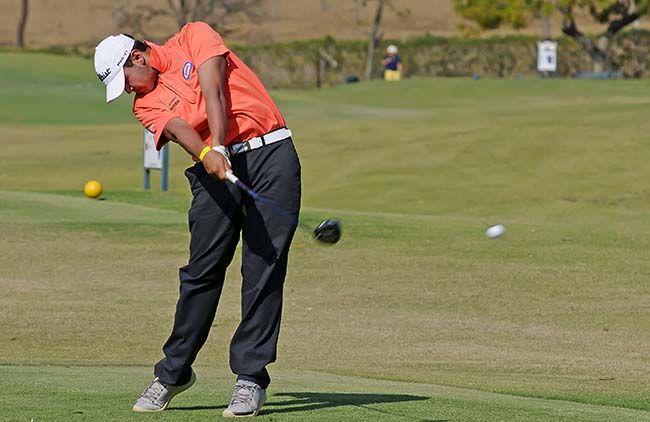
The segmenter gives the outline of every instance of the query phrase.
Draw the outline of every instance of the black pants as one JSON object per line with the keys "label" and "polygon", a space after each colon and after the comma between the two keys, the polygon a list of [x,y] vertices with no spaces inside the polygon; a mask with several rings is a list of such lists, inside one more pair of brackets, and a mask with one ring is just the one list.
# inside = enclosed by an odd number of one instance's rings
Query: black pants
{"label": "black pants", "polygon": [[189,381],[192,365],[198,352],[205,342],[214,319],[227,268],[231,262],[241,233],[243,239],[242,260],[241,321],[232,339],[230,347],[230,368],[239,378],[255,382],[265,389],[271,381],[265,366],[275,361],[281,317],[283,289],[289,249],[297,224],[301,196],[300,165],[291,138],[264,147],[231,157],[233,173],[262,196],[273,201],[296,217],[291,218],[278,212],[263,202],[255,201],[229,182],[218,181],[208,175],[200,162],[184,171],[192,189],[193,199],[189,214],[189,225],[191,234],[189,263],[180,269],[180,296],[177,304],[173,332],[162,349],[166,357],[155,365],[155,375],[167,384],[182,385]]}

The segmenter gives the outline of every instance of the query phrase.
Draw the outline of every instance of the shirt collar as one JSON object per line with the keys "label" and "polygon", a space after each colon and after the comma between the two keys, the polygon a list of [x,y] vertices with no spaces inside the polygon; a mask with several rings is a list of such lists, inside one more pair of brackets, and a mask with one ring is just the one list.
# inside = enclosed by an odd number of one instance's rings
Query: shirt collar
{"label": "shirt collar", "polygon": [[153,43],[149,41],[144,41],[151,49],[149,60],[150,66],[155,69],[162,73],[166,71],[169,67],[170,58],[164,48]]}

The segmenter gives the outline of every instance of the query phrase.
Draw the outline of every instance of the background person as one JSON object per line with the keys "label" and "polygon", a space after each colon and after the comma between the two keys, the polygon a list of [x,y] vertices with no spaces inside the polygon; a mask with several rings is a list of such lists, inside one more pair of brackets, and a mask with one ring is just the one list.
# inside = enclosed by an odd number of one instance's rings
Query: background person
{"label": "background person", "polygon": [[[173,330],[163,349],[165,357],[154,366],[155,377],[132,407],[135,412],[163,411],[175,395],[190,387],[196,378],[191,366],[206,340],[215,315],[227,268],[231,262],[241,233],[243,239],[242,256],[242,319],[232,339],[230,349],[230,365],[237,378],[233,397],[223,416],[256,416],[264,402],[270,379],[266,366],[275,360],[280,326],[283,291],[289,249],[296,227],[301,195],[300,164],[284,119],[259,79],[223,42],[221,36],[204,23],[188,23],[162,46],[146,41],[141,43],[124,34],[109,36],[97,46],[94,60],[97,75],[106,85],[108,103],[124,92],[135,93],[133,112],[144,127],[153,132],[158,150],[169,140],[179,143],[197,162],[185,171],[194,197],[188,217],[191,235],[189,263],[180,269],[180,295],[177,303]],[[234,184],[224,181],[226,172],[232,170],[242,181],[267,198],[274,201],[297,218],[293,221],[242,194]]]}
{"label": "background person", "polygon": [[387,81],[400,81],[403,77],[403,67],[401,59],[398,54],[398,48],[394,45],[389,45],[386,50],[387,54],[383,57],[384,75],[384,79]]}

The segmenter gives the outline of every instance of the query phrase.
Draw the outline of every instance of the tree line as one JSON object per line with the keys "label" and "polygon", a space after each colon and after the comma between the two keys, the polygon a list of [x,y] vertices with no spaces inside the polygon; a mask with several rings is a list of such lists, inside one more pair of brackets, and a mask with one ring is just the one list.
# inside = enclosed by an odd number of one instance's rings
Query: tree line
{"label": "tree line", "polygon": [[[153,39],[147,35],[156,18],[163,17],[170,17],[174,19],[179,28],[191,21],[203,21],[209,24],[223,35],[228,35],[237,29],[229,25],[229,18],[234,15],[243,14],[254,22],[259,21],[265,17],[263,5],[265,0],[168,0],[163,4],[154,5],[149,2],[139,1],[113,0],[113,18],[119,32],[131,34],[140,39]],[[353,21],[358,24],[360,9],[375,6],[374,19],[368,31],[369,40],[368,57],[365,74],[368,79],[374,73],[375,65],[373,58],[375,54],[376,47],[383,36],[380,30],[383,12],[386,7],[399,14],[409,14],[409,9],[395,7],[393,0],[352,0]],[[25,32],[27,24],[29,9],[29,0],[20,0],[20,16],[17,27],[17,44],[19,48],[25,48]],[[281,13],[279,0],[270,0],[270,14],[276,17]],[[317,59],[319,63],[330,65],[337,65],[323,50]],[[320,11],[325,12],[328,8],[328,0],[318,0]]]}
{"label": "tree line", "polygon": [[[454,0],[455,10],[465,19],[475,24],[482,29],[493,29],[503,26],[509,26],[516,29],[527,27],[534,18],[539,18],[547,22],[550,16],[558,13],[562,19],[562,33],[576,40],[591,59],[594,72],[612,71],[618,68],[619,64],[612,59],[611,50],[612,40],[616,34],[649,13],[650,7],[650,0]],[[602,28],[594,39],[580,30],[576,21],[576,11],[584,11]]]}
{"label": "tree line", "polygon": [[[615,35],[650,12],[650,0],[453,0],[454,8],[461,17],[481,30],[495,29],[504,26],[520,29],[529,26],[533,20],[540,19],[546,23],[544,37],[548,37],[548,19],[556,13],[562,17],[562,32],[578,42],[591,59],[594,72],[617,70],[620,64],[613,59],[611,52],[612,41]],[[113,0],[113,18],[119,31],[133,34],[137,37],[147,38],[148,24],[156,18],[163,16],[172,17],[179,27],[190,21],[204,21],[226,36],[237,29],[228,25],[229,17],[238,14],[245,14],[253,23],[264,18],[263,0],[168,0],[157,7],[147,2]],[[381,29],[382,15],[387,8],[400,15],[409,13],[408,9],[401,9],[391,0],[352,0],[354,20],[359,22],[359,9],[374,6],[373,20],[367,31],[368,41],[367,63],[365,77],[370,78],[374,71],[375,64],[373,59],[376,48],[383,36]],[[20,10],[16,34],[16,43],[21,49],[26,46],[25,34],[29,12],[30,0],[18,0]],[[603,29],[593,38],[579,29],[576,19],[576,11],[585,11]],[[270,0],[270,16],[277,16],[281,13],[279,0]],[[328,0],[319,0],[319,7],[322,12],[328,10]],[[324,56],[319,59],[326,61],[328,57]]]}

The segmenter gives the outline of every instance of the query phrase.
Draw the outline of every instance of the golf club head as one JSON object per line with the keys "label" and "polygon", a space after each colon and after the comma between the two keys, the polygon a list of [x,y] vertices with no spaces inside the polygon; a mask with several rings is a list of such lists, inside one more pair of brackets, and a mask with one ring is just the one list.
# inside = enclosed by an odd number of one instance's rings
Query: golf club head
{"label": "golf club head", "polygon": [[340,240],[342,231],[341,230],[341,222],[337,219],[333,218],[322,221],[315,229],[314,232],[314,237],[319,241],[325,243],[332,244],[336,243]]}

